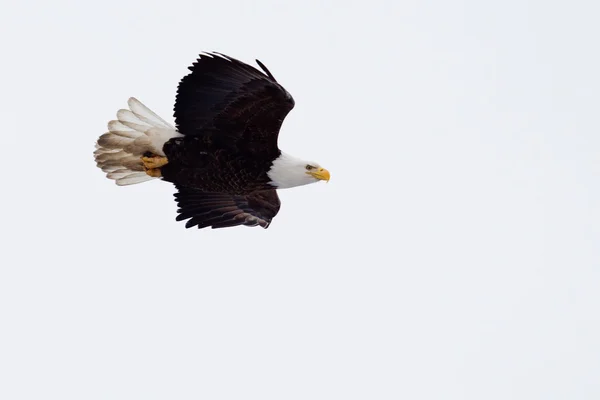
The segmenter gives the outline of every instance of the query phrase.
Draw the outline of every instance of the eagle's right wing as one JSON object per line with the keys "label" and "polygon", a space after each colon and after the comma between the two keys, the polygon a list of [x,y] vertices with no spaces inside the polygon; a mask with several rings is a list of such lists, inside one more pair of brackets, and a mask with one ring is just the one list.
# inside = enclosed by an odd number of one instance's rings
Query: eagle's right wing
{"label": "eagle's right wing", "polygon": [[178,131],[182,134],[192,136],[218,134],[258,152],[276,153],[279,130],[286,116],[293,108],[295,103],[291,95],[281,86],[264,66],[259,62],[266,74],[251,66],[235,59],[218,53],[200,54],[197,61],[189,68],[191,72],[179,82],[174,110],[174,114]]}
{"label": "eagle's right wing", "polygon": [[199,229],[209,227],[214,229],[241,225],[252,226],[260,226],[266,229],[280,209],[280,202],[276,190],[269,190],[257,192],[247,195],[231,195],[220,193],[209,193],[186,187],[178,186],[178,191],[175,195],[176,200],[179,207],[177,221],[189,219],[186,223],[186,228],[197,226]]}

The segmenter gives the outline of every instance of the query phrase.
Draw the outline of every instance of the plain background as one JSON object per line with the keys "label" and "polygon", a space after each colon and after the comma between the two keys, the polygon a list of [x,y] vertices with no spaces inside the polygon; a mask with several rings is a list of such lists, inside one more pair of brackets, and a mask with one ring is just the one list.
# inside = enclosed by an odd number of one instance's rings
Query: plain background
{"label": "plain background", "polygon": [[[2,156],[0,304],[0,399],[598,399],[600,395],[600,238],[599,7],[596,1],[424,1],[168,2],[108,0],[95,2],[3,2],[0,14],[0,97]],[[284,123],[279,147],[292,154],[319,162],[333,173],[331,182],[281,192],[282,210],[268,230],[241,228],[216,231],[187,230],[177,221],[172,185],[157,181],[122,189],[104,177],[93,161],[94,142],[129,96],[135,96],[170,122],[177,83],[200,52],[216,50],[251,63],[258,57],[293,95],[297,105]]]}

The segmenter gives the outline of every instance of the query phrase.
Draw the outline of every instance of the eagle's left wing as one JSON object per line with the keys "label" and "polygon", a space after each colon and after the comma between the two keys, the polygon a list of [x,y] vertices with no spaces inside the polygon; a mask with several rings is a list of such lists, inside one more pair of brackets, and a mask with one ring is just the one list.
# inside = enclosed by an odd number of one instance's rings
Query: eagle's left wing
{"label": "eagle's left wing", "polygon": [[279,131],[284,119],[293,108],[295,103],[292,97],[275,79],[262,63],[257,61],[265,73],[245,63],[219,53],[202,54],[190,68],[190,73],[179,82],[174,110],[174,114],[178,131],[183,135],[190,136],[217,135],[217,140],[234,143],[250,150],[274,154],[278,152],[277,143]]}
{"label": "eagle's left wing", "polygon": [[232,195],[221,193],[208,193],[196,189],[178,186],[178,191],[175,195],[176,200],[179,207],[177,221],[189,219],[186,223],[186,228],[197,226],[199,229],[207,227],[216,228],[230,227],[239,225],[254,226],[260,226],[266,229],[280,209],[280,202],[276,190],[269,190],[252,193],[248,195]]}

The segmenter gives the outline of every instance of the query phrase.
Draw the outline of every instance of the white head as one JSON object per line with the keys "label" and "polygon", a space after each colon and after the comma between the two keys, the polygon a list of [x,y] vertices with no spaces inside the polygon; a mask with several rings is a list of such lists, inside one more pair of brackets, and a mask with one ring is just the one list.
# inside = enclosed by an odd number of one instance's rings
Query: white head
{"label": "white head", "polygon": [[268,175],[271,180],[270,184],[278,188],[289,188],[317,182],[321,180],[329,181],[330,177],[330,172],[321,167],[318,163],[302,160],[282,152],[280,156],[274,160],[271,168],[268,172]]}

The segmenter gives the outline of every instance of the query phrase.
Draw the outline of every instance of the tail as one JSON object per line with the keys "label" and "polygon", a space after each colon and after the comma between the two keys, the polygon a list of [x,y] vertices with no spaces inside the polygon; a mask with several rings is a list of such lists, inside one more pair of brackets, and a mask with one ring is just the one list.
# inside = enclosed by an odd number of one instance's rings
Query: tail
{"label": "tail", "polygon": [[163,146],[171,138],[182,136],[173,126],[165,121],[132,96],[128,101],[129,110],[125,109],[118,110],[117,120],[113,120],[108,123],[108,132],[99,137],[94,155],[98,167],[107,173],[107,177],[116,181],[117,185],[127,185],[140,183],[156,178],[147,174],[141,157],[148,153],[164,157]]}

